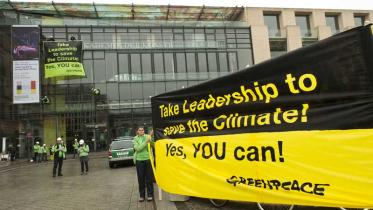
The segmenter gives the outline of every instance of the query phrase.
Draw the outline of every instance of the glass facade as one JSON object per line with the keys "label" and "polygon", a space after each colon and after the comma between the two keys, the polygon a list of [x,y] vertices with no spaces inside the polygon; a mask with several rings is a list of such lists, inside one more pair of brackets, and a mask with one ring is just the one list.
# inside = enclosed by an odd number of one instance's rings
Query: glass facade
{"label": "glass facade", "polygon": [[[207,80],[222,76],[253,64],[253,58],[251,46],[251,36],[249,28],[236,26],[228,27],[223,22],[220,26],[216,24],[199,26],[179,25],[175,26],[156,24],[149,26],[141,24],[115,25],[116,26],[80,25],[42,25],[40,28],[43,39],[53,38],[57,41],[68,40],[72,37],[83,41],[84,47],[83,61],[87,77],[81,78],[44,79],[42,74],[41,98],[46,96],[50,99],[49,103],[14,105],[9,101],[1,105],[3,118],[20,122],[25,133],[31,133],[33,139],[37,137],[48,143],[53,142],[56,136],[64,136],[69,146],[75,137],[84,138],[98,149],[105,149],[110,141],[119,136],[134,135],[136,126],[151,127],[151,97],[162,93],[192,86]],[[10,79],[11,68],[1,69],[8,74],[6,81]],[[96,96],[92,94],[92,88],[100,89],[100,95]],[[1,20],[6,23],[15,21],[11,18]],[[7,88],[7,94],[11,94],[11,89]],[[18,14],[18,23],[22,20]],[[6,109],[13,110],[8,112],[2,110]]]}

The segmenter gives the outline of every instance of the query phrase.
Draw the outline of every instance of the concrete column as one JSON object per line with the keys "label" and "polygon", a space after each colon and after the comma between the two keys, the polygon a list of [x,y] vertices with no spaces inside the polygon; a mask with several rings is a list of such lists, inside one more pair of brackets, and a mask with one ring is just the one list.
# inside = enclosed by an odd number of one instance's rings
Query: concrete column
{"label": "concrete column", "polygon": [[310,18],[311,26],[315,27],[316,29],[319,26],[324,26],[326,25],[325,12],[323,11],[316,10],[312,11],[312,14]]}
{"label": "concrete column", "polygon": [[2,137],[2,153],[5,154],[6,152],[6,137]]}
{"label": "concrete column", "polygon": [[245,15],[241,17],[243,21],[247,22],[248,26],[257,25],[265,25],[264,23],[263,10],[258,8],[245,8]]}
{"label": "concrete column", "polygon": [[318,36],[318,40],[321,40],[331,36],[332,35],[331,32],[331,28],[329,26],[325,26],[326,25],[322,26],[318,26],[317,28]]}
{"label": "concrete column", "polygon": [[286,26],[292,25],[296,25],[295,13],[294,10],[283,10],[281,11],[280,20],[280,27],[285,28],[286,28]]}
{"label": "concrete column", "polygon": [[366,20],[369,21],[371,22],[369,23],[373,23],[373,12],[370,12],[367,17]]}
{"label": "concrete column", "polygon": [[291,25],[285,27],[286,31],[287,39],[287,50],[288,52],[296,49],[302,47],[302,39],[300,30],[299,26]]}
{"label": "concrete column", "polygon": [[252,25],[251,27],[252,43],[253,50],[254,64],[256,64],[271,58],[270,53],[269,39],[268,34],[268,30],[267,26],[256,26]]}
{"label": "concrete column", "polygon": [[251,29],[251,33],[253,50],[254,64],[255,64],[259,63],[268,59],[270,59],[270,50],[269,46],[268,29],[267,27],[264,23],[263,10],[260,8],[245,8],[245,14],[242,18],[242,20],[246,22],[247,24]]}
{"label": "concrete column", "polygon": [[342,12],[339,19],[340,19],[340,27],[341,31],[344,31],[352,28],[355,27],[354,20],[354,16],[352,11],[346,11]]}

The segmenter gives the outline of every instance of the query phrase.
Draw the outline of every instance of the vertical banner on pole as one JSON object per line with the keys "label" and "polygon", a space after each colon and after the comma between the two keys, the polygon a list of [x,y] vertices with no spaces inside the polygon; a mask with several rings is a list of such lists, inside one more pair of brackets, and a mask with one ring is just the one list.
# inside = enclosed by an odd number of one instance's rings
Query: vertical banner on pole
{"label": "vertical banner on pole", "polygon": [[39,103],[40,101],[39,57],[40,30],[38,26],[12,26],[12,49],[13,71],[13,103],[16,104]]}

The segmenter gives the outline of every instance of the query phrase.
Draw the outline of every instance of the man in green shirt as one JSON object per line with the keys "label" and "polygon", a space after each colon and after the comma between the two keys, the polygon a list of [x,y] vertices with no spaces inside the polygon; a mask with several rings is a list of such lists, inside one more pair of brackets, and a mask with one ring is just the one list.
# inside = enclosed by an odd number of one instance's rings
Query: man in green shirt
{"label": "man in green shirt", "polygon": [[154,196],[153,189],[153,178],[151,165],[148,148],[148,144],[149,142],[152,146],[154,144],[152,140],[151,141],[151,136],[149,135],[144,134],[144,129],[143,127],[139,127],[137,131],[138,135],[134,138],[134,142],[135,156],[134,155],[137,172],[139,191],[140,196],[139,201],[142,202],[145,200],[145,185],[146,183],[147,195],[147,199],[148,201],[152,201]]}

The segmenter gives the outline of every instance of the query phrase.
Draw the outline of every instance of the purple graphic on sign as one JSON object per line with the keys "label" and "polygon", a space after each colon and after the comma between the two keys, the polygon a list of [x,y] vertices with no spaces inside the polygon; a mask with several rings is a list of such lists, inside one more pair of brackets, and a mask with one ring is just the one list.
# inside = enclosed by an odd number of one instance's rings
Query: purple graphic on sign
{"label": "purple graphic on sign", "polygon": [[38,59],[39,57],[39,28],[35,27],[13,27],[12,30],[12,50],[13,60],[31,60]]}

